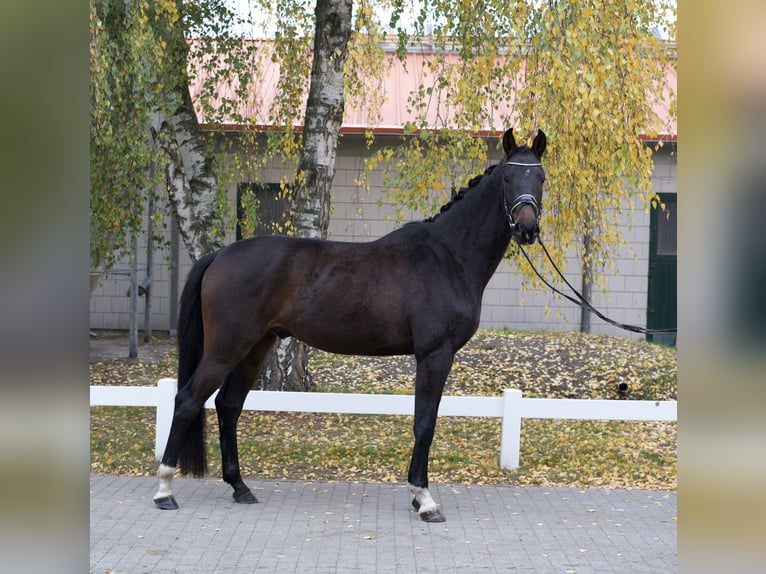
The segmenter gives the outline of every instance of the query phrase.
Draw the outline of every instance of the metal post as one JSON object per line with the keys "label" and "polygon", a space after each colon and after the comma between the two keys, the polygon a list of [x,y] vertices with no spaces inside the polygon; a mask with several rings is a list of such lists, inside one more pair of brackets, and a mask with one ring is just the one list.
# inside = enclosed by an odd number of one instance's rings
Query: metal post
{"label": "metal post", "polygon": [[179,228],[175,216],[172,216],[171,229],[171,264],[169,314],[169,334],[174,337],[177,333],[178,299],[179,277]]}
{"label": "metal post", "polygon": [[137,358],[138,334],[138,309],[138,284],[137,275],[138,271],[137,267],[138,259],[138,245],[137,236],[135,233],[132,240],[132,252],[130,264],[130,289],[129,312],[129,358]]}
{"label": "metal post", "polygon": [[[150,192],[148,200],[148,217],[146,259],[145,288],[144,292],[145,300],[144,323],[144,343],[150,343],[152,336],[152,303],[153,281],[153,236],[154,230],[153,226],[154,204],[154,194]],[[153,172],[153,167],[150,167],[150,173]]]}

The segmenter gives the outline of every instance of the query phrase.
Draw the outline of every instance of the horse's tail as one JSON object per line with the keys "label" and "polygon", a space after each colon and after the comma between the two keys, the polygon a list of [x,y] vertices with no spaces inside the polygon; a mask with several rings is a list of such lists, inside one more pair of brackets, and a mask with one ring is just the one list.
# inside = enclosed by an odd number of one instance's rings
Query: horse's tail
{"label": "horse's tail", "polygon": [[[178,387],[179,391],[187,385],[200,362],[203,354],[204,334],[201,307],[201,285],[204,274],[218,253],[214,252],[201,257],[193,266],[188,276],[181,295],[177,331],[179,353],[178,374]],[[179,453],[179,466],[181,474],[189,474],[196,477],[203,477],[207,470],[205,434],[205,416],[203,406],[190,425]]]}

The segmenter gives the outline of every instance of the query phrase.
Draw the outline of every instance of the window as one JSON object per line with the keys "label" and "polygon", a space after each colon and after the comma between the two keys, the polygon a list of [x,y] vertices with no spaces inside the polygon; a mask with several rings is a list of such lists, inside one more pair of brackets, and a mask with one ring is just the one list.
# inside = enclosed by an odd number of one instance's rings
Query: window
{"label": "window", "polygon": [[286,217],[288,202],[282,195],[281,187],[278,183],[263,184],[259,183],[240,183],[237,190],[237,216],[236,239],[241,240],[244,236],[243,221],[247,204],[251,202],[249,192],[252,192],[252,198],[256,203],[254,226],[254,235],[262,235],[279,234],[278,230],[284,222]]}
{"label": "window", "polygon": [[657,255],[677,255],[677,217],[676,200],[666,202],[666,212],[658,212],[657,217]]}

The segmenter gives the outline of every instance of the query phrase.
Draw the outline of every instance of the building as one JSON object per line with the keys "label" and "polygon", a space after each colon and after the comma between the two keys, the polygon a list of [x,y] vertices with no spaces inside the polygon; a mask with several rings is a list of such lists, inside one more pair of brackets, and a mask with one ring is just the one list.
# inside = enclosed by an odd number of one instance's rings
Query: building
{"label": "building", "polygon": [[[668,207],[670,218],[658,217],[655,211],[648,213],[639,208],[632,213],[632,225],[625,225],[624,233],[634,253],[620,252],[615,255],[616,273],[609,281],[606,295],[595,289],[592,301],[595,307],[618,322],[649,327],[675,326],[676,298],[676,163],[677,137],[674,120],[670,117],[665,125],[670,127],[659,136],[668,143],[654,157],[653,186]],[[333,215],[330,226],[331,239],[346,241],[369,241],[391,231],[395,225],[390,219],[391,206],[379,203],[382,186],[382,174],[372,174],[369,193],[355,184],[362,173],[364,159],[370,155],[364,138],[365,119],[361,111],[349,106],[345,112],[332,191]],[[521,278],[511,265],[502,263],[485,292],[480,326],[485,328],[523,330],[575,330],[579,328],[580,311],[572,303],[556,297],[549,291],[521,289]],[[152,329],[165,331],[174,329],[175,303],[191,263],[184,246],[178,248],[176,274],[170,262],[174,258],[170,250],[155,253],[152,286]],[[107,275],[91,298],[90,325],[92,329],[128,329],[130,313],[128,276],[118,271]],[[401,67],[394,66],[386,81],[387,101],[380,111],[380,121],[375,129],[377,145],[383,145],[402,135],[402,126],[410,118],[398,94],[407,94],[414,86],[414,78]],[[273,163],[260,175],[263,182],[277,184],[285,173],[294,173],[294,167]],[[643,336],[621,330],[593,316],[591,331],[636,338]],[[575,287],[580,287],[580,268],[575,257],[559,264]],[[139,285],[146,274],[145,247],[139,246]],[[225,138],[236,138],[242,127],[232,124],[225,126]],[[229,200],[236,205],[239,186],[235,182],[229,190]],[[675,70],[668,70],[668,85],[675,93],[676,79]],[[144,325],[143,301],[139,306],[139,325]],[[259,95],[262,105],[271,96],[266,92]],[[230,231],[226,242],[236,240],[236,231]],[[420,52],[407,55],[413,59],[426,57]],[[485,137],[496,138],[501,134],[487,132]],[[660,110],[660,116],[669,117],[668,109]],[[408,62],[408,69],[416,68],[417,62]],[[263,201],[267,205],[271,196],[264,194]],[[499,153],[491,161],[499,159]]]}

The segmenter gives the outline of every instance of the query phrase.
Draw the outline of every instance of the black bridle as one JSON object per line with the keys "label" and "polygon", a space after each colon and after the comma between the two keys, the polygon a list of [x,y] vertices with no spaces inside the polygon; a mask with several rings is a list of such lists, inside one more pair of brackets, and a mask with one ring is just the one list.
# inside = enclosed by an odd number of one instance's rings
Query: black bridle
{"label": "black bridle", "polygon": [[[510,230],[513,232],[516,226],[514,219],[515,214],[525,205],[530,205],[533,209],[538,225],[540,221],[542,213],[542,209],[535,197],[531,194],[522,194],[517,197],[512,205],[509,206],[505,192],[505,180],[501,172],[502,190],[502,199],[503,207],[508,223]],[[519,162],[507,161],[503,164],[503,168],[508,165],[524,166],[529,167],[541,167],[542,163],[525,163]]]}

